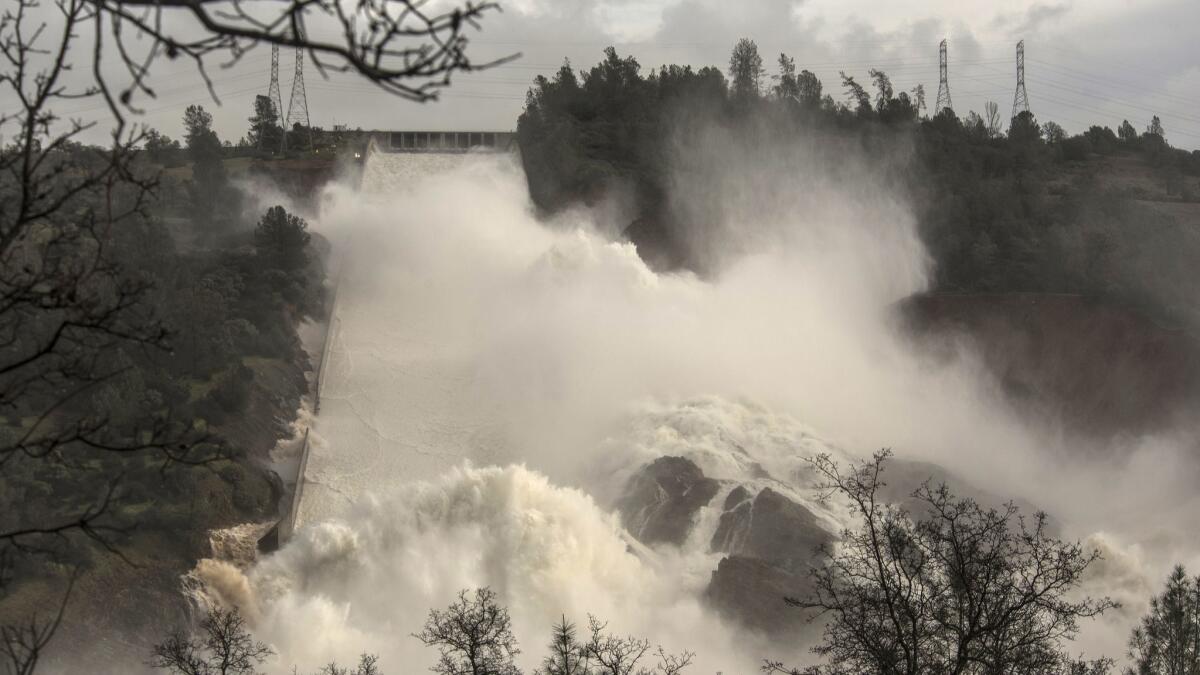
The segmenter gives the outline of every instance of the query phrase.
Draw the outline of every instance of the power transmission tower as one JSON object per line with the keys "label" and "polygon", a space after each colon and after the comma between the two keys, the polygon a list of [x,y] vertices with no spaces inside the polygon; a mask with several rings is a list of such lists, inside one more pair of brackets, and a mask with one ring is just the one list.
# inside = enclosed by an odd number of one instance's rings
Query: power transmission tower
{"label": "power transmission tower", "polygon": [[1015,118],[1021,112],[1029,111],[1029,105],[1025,82],[1024,51],[1024,46],[1023,39],[1017,43],[1016,50],[1017,80],[1011,118]]}
{"label": "power transmission tower", "polygon": [[947,42],[944,38],[940,43],[939,48],[939,86],[935,111],[935,115],[941,113],[942,109],[953,109],[948,82],[948,65]]}
{"label": "power transmission tower", "polygon": [[309,150],[312,150],[312,139],[310,121],[306,98],[305,88],[303,76],[303,53],[302,49],[297,49],[295,71],[285,128],[285,136],[288,130],[298,124],[306,131],[309,144]]}
{"label": "power transmission tower", "polygon": [[[282,128],[283,124],[283,111],[279,81],[279,52],[278,45],[272,45],[271,58],[271,76],[268,94],[268,97],[274,110],[275,118]],[[284,144],[287,133],[281,134],[280,147],[281,152],[284,148]],[[260,133],[259,143],[260,148],[267,135]]]}

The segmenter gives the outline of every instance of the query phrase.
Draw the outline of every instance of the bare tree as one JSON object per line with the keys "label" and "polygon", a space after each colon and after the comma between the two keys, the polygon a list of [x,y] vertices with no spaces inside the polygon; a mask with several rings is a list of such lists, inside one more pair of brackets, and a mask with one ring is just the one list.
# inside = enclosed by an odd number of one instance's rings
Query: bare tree
{"label": "bare tree", "polygon": [[458,599],[445,610],[431,610],[422,632],[412,635],[428,646],[438,647],[441,658],[431,670],[442,675],[518,675],[519,671],[512,660],[520,653],[515,636],[511,633],[511,622],[506,608],[498,603],[494,591],[485,587],[476,590],[472,599],[465,590],[459,592]]}
{"label": "bare tree", "polygon": [[[812,673],[1030,673],[1062,672],[1074,667],[1060,645],[1076,634],[1079,619],[1093,617],[1117,605],[1108,599],[1078,598],[1075,592],[1084,572],[1100,554],[1049,536],[1043,512],[1026,521],[1012,503],[999,510],[982,507],[972,500],[955,497],[945,485],[920,487],[912,496],[920,511],[916,519],[904,508],[880,500],[884,469],[890,451],[878,452],[872,460],[844,469],[825,454],[811,460],[812,467],[824,481],[825,496],[843,498],[861,523],[859,528],[844,531],[836,551],[826,549],[827,563],[812,572],[813,591],[809,596],[786,601],[826,619],[824,639],[813,651],[829,661]],[[787,672],[780,664],[767,663],[767,668]]]}
{"label": "bare tree", "polygon": [[340,667],[336,662],[332,662],[323,667],[317,675],[382,675],[378,665],[378,656],[364,653],[360,655],[359,664],[352,670],[348,667]]}
{"label": "bare tree", "polygon": [[993,101],[988,101],[985,105],[985,118],[987,134],[988,138],[996,138],[1000,137],[1002,130],[1002,122],[1000,116],[998,104]]}
{"label": "bare tree", "polygon": [[1046,142],[1052,145],[1057,145],[1062,143],[1067,137],[1065,129],[1057,123],[1052,121],[1048,121],[1043,126],[1043,130]]}
{"label": "bare tree", "polygon": [[0,626],[0,657],[5,667],[4,672],[11,675],[33,675],[45,649],[56,632],[65,612],[76,577],[72,574],[57,610],[48,620],[43,621],[35,614],[27,618],[24,623]]}
{"label": "bare tree", "polygon": [[[606,633],[607,624],[589,615],[590,639],[583,647],[589,658],[598,666],[590,671],[596,675],[679,675],[690,665],[694,657],[690,651],[678,655],[669,654],[660,645],[651,653],[651,644],[648,640],[631,636],[622,637]],[[652,668],[647,668],[640,665],[644,657],[653,652],[658,658],[657,664]]]}
{"label": "bare tree", "polygon": [[[350,4],[332,0],[290,0],[272,3],[217,0],[59,0],[45,6],[38,0],[10,0],[0,12],[0,89],[6,104],[0,112],[0,137],[9,140],[0,150],[0,481],[9,481],[20,463],[52,462],[66,470],[82,471],[81,453],[157,453],[165,465],[179,462],[202,464],[228,455],[224,444],[170,413],[149,415],[133,424],[118,423],[87,404],[89,394],[127,371],[109,356],[120,349],[168,351],[171,338],[149,300],[150,284],[121,266],[112,253],[114,231],[144,216],[157,186],[157,177],[138,166],[137,151],[148,134],[126,118],[140,112],[139,101],[156,97],[151,74],[159,58],[190,60],[216,100],[208,72],[213,60],[228,68],[263,42],[305,50],[320,72],[354,72],[392,93],[418,102],[434,98],[456,72],[474,70],[499,62],[475,64],[466,56],[467,35],[496,4],[469,0],[459,7],[440,2],[435,10],[419,0],[366,0]],[[14,553],[54,554],[71,536],[82,535],[115,552],[113,536],[121,530],[106,520],[121,495],[116,481],[99,478],[93,494],[84,494],[52,516],[7,510],[0,514],[0,559],[10,560]],[[63,107],[78,107],[81,101],[100,102],[112,123],[107,148],[84,148],[79,139],[97,123],[61,117]],[[31,671],[62,616],[41,624],[27,643],[35,653],[25,661]],[[7,629],[29,636],[21,624]]]}
{"label": "bare tree", "polygon": [[[484,15],[500,8],[496,2],[466,0],[461,6],[450,3],[433,5],[417,0],[364,0],[350,4],[329,0],[289,0],[278,3],[259,3],[240,0],[87,0],[87,4],[100,19],[95,39],[109,39],[130,80],[118,92],[122,105],[131,106],[135,94],[155,95],[149,84],[150,66],[160,56],[190,59],[207,79],[207,58],[221,59],[223,68],[239,60],[261,43],[304,49],[319,72],[356,72],[390,93],[418,102],[434,98],[456,72],[484,69],[512,59],[515,55],[476,64],[467,56],[468,29],[477,28]],[[171,27],[191,23],[192,36],[186,37]],[[334,36],[324,40],[314,34]],[[99,76],[101,88],[109,89]]]}
{"label": "bare tree", "polygon": [[155,645],[150,663],[152,667],[180,675],[256,675],[256,667],[274,653],[266,644],[256,641],[246,628],[244,619],[236,609],[226,610],[218,608],[210,612],[201,622],[199,638],[182,631],[173,632],[163,643]]}
{"label": "bare tree", "polygon": [[916,112],[918,116],[926,111],[925,94],[923,84],[918,83],[912,90],[914,104]]}

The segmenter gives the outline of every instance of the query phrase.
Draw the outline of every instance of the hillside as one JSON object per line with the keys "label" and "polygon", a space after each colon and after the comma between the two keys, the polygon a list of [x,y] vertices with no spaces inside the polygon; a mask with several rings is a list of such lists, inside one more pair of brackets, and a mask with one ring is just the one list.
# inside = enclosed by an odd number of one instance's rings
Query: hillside
{"label": "hillside", "polygon": [[1061,423],[1071,430],[1101,439],[1119,433],[1131,434],[1146,433],[1183,423],[1192,424],[1191,415],[1200,403],[1200,346],[1194,336],[1180,329],[1158,324],[1151,318],[1127,307],[1071,294],[960,294],[938,293],[913,298],[902,305],[902,316],[921,344],[945,355],[952,345],[945,340],[964,340],[980,355],[1011,398],[1027,415],[1048,423]]}

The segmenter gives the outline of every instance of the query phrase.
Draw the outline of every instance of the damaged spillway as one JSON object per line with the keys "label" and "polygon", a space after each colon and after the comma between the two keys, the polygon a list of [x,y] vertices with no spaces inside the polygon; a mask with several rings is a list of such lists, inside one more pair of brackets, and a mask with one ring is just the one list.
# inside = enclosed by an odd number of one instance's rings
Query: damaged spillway
{"label": "damaged spillway", "polygon": [[[1038,495],[1037,505],[1061,514],[1071,537],[1091,536],[1103,514],[1069,508],[1098,483],[1098,474],[1061,475],[1037,462],[1040,440],[1005,407],[970,358],[946,365],[920,361],[891,326],[887,307],[925,287],[924,254],[911,219],[897,214],[894,203],[841,194],[818,177],[789,175],[787,198],[823,195],[815,204],[747,204],[746,222],[787,224],[768,253],[745,256],[714,279],[652,273],[632,246],[603,235],[620,229],[591,211],[570,212],[547,224],[536,218],[520,168],[505,155],[374,154],[365,167],[362,190],[334,187],[324,197],[318,229],[343,251],[337,300],[294,534],[284,547],[244,568],[212,561],[197,571],[212,598],[242,607],[257,635],[285,655],[270,672],[290,672],[290,664],[350,662],[361,652],[378,653],[389,669],[415,672],[436,658],[409,634],[419,631],[429,609],[447,605],[460,589],[491,586],[510,610],[524,668],[536,667],[550,626],[563,616],[583,626],[593,614],[620,634],[641,635],[672,652],[695,651],[700,672],[752,672],[766,657],[802,665],[815,630],[781,598],[804,593],[807,571],[853,522],[842,505],[824,499],[806,459],[824,453],[845,464],[886,446],[896,448],[896,495],[926,480],[989,477],[988,487],[1006,498]],[[1117,555],[1103,574],[1137,579],[1136,559]]]}
{"label": "damaged spillway", "polygon": [[[383,486],[433,478],[465,460],[489,463],[498,444],[487,403],[475,395],[476,366],[440,320],[440,309],[421,272],[400,255],[385,275],[372,265],[344,264],[339,274],[337,299],[321,380],[321,413],[304,474],[304,491],[296,517],[297,526],[343,515],[360,497]],[[464,156],[436,154],[381,154],[373,156],[363,178],[364,200],[461,164]],[[342,241],[356,252],[375,246],[369,239],[380,232],[362,232]]]}

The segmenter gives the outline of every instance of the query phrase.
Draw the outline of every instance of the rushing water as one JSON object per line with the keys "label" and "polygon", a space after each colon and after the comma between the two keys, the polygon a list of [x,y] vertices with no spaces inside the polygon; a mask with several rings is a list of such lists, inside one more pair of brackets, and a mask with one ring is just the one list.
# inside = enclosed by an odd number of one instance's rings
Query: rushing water
{"label": "rushing water", "polygon": [[[701,599],[719,556],[707,550],[724,491],[698,517],[684,546],[647,549],[625,532],[610,509],[628,477],[648,460],[668,455],[689,457],[711,477],[781,490],[835,529],[848,521],[836,507],[818,502],[802,468],[803,458],[826,451],[845,461],[888,444],[904,455],[943,463],[1063,514],[1074,536],[1099,536],[1085,509],[1071,508],[1106,472],[1063,473],[1035,458],[1041,443],[995,396],[993,386],[968,356],[948,366],[924,363],[890,329],[886,307],[925,286],[924,256],[911,219],[888,200],[852,199],[823,184],[779,195],[809,194],[807,202],[769,204],[777,246],[728,267],[717,281],[651,273],[629,245],[607,241],[586,212],[571,213],[548,226],[534,217],[521,173],[506,156],[410,154],[372,156],[360,192],[333,188],[315,225],[344,252],[329,354],[296,536],[284,549],[251,565],[205,560],[194,573],[210,601],[238,604],[279,654],[273,673],[376,651],[390,673],[421,670],[435,658],[413,638],[429,608],[445,605],[460,588],[491,585],[510,608],[526,667],[538,662],[552,622],[563,615],[580,623],[594,613],[618,632],[644,635],[669,649],[697,651],[698,672],[753,672],[764,657],[801,659],[796,646],[768,645],[721,620]],[[1102,587],[1146,590],[1138,550],[1116,535],[1093,539],[1112,548]],[[1123,634],[1129,618],[1121,616],[1100,637]]]}

